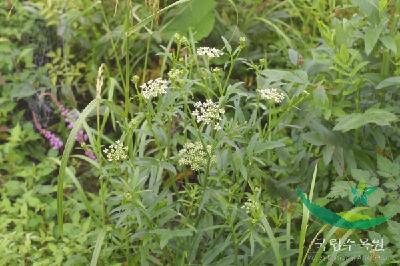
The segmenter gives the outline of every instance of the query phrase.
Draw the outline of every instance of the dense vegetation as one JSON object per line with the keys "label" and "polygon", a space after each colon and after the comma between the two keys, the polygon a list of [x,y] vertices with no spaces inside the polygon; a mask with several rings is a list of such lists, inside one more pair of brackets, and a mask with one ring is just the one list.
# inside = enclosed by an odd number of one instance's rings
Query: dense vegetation
{"label": "dense vegetation", "polygon": [[[0,265],[394,265],[400,263],[400,198],[400,133],[398,116],[400,112],[400,0],[178,0],[115,1],[67,0],[2,0],[0,8]],[[314,203],[338,213],[352,209],[357,194],[353,191],[366,186],[375,188],[365,207],[356,207],[361,217],[388,216],[389,221],[367,230],[340,229],[325,223],[310,213],[299,200],[295,188],[301,188]],[[355,245],[337,250],[333,240],[346,244],[363,240],[383,240],[383,247]]]}

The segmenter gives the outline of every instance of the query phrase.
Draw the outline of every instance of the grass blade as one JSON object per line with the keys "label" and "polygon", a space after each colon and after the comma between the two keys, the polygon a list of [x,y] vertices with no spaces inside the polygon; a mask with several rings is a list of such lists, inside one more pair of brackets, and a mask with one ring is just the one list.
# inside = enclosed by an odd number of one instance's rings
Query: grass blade
{"label": "grass blade", "polygon": [[90,266],[96,266],[100,253],[102,245],[103,244],[106,233],[106,229],[105,231],[104,229],[100,231],[97,238],[94,251],[93,252],[91,261]]}
{"label": "grass blade", "polygon": [[[306,206],[303,205],[303,211],[301,229],[300,233],[299,246],[299,253],[297,262],[297,266],[300,266],[301,264],[304,251],[304,245],[307,228],[308,224],[309,216],[309,212]],[[313,194],[313,192],[315,185],[316,178],[318,166],[318,161],[317,161],[314,169],[309,196],[309,199],[312,200]]]}
{"label": "grass blade", "polygon": [[289,47],[293,47],[292,43],[289,37],[274,23],[267,19],[260,17],[255,18],[260,21],[273,28],[277,34],[283,38],[288,45]]}
{"label": "grass blade", "polygon": [[67,164],[70,154],[75,143],[76,136],[80,128],[82,127],[83,123],[87,117],[94,109],[97,105],[101,99],[94,99],[88,104],[79,116],[72,129],[68,137],[67,141],[65,145],[64,150],[61,161],[58,178],[57,195],[57,218],[59,235],[62,239],[63,235],[63,207],[64,185],[64,179],[67,167]]}
{"label": "grass blade", "polygon": [[[66,173],[72,181],[74,184],[78,192],[82,199],[82,201],[84,204],[90,216],[95,220],[97,220],[92,207],[91,206],[79,181],[73,173],[69,168],[66,168]],[[61,161],[55,158],[49,158],[59,165],[61,165]]]}
{"label": "grass blade", "polygon": [[277,263],[276,265],[281,266],[283,266],[283,264],[280,253],[279,248],[279,243],[274,236],[273,230],[272,229],[268,221],[265,216],[264,214],[261,219],[261,223],[262,223],[264,227],[271,242],[271,245],[276,259]]}
{"label": "grass blade", "polygon": [[135,25],[128,31],[126,33],[127,36],[129,36],[134,33],[138,31],[148,23],[152,21],[154,17],[165,12],[166,11],[174,7],[187,2],[189,2],[192,0],[180,0],[176,2],[159,10],[153,14],[145,18]]}

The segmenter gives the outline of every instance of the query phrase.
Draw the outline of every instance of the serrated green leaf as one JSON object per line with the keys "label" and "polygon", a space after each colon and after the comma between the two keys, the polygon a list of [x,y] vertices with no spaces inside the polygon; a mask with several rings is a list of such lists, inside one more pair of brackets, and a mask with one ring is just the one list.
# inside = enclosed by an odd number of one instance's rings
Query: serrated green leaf
{"label": "serrated green leaf", "polygon": [[400,165],[395,162],[393,162],[387,158],[384,157],[378,154],[377,159],[378,174],[384,177],[397,177],[400,173]]}
{"label": "serrated green leaf", "polygon": [[13,144],[17,144],[21,139],[22,130],[20,125],[18,122],[17,124],[10,132],[10,136],[9,141]]}
{"label": "serrated green leaf", "polygon": [[327,196],[326,197],[331,199],[340,198],[338,197],[343,198],[347,197],[351,195],[351,187],[355,187],[355,183],[351,181],[335,181],[332,186],[331,190]]}
{"label": "serrated green leaf", "polygon": [[[351,174],[353,178],[357,180],[364,179],[364,180],[370,178],[371,176],[370,172],[365,170],[357,169],[351,169]],[[369,183],[368,185],[370,185]]]}

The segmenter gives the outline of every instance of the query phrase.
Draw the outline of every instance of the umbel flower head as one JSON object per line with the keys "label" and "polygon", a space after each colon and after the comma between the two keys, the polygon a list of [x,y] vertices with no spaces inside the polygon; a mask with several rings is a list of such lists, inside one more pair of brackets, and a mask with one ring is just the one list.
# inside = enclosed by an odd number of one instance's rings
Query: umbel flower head
{"label": "umbel flower head", "polygon": [[216,48],[204,47],[199,47],[196,52],[198,56],[206,56],[210,58],[212,58],[219,57],[223,55],[223,52],[220,50]]}
{"label": "umbel flower head", "polygon": [[252,223],[256,223],[258,220],[260,215],[261,209],[260,203],[251,198],[248,198],[248,199],[244,204],[242,207],[251,218]]}
{"label": "umbel flower head", "polygon": [[103,150],[106,155],[108,161],[119,161],[126,160],[127,158],[127,152],[128,148],[125,146],[123,146],[123,143],[119,140],[118,139],[115,143],[110,145],[109,148],[106,148]]}
{"label": "umbel flower head", "polygon": [[171,81],[175,81],[177,80],[184,75],[184,71],[180,69],[172,69],[168,72],[168,76]]}
{"label": "umbel flower head", "polygon": [[142,89],[142,93],[144,98],[148,99],[159,96],[159,95],[166,94],[169,85],[169,81],[168,80],[164,80],[160,78],[158,78],[154,80],[149,80],[149,81],[141,85],[140,88]]}
{"label": "umbel flower head", "polygon": [[180,35],[179,33],[175,33],[173,37],[174,37],[175,41],[182,44],[187,44],[189,43],[188,39],[184,36]]}
{"label": "umbel flower head", "polygon": [[276,103],[281,103],[285,99],[285,95],[283,92],[279,91],[275,88],[267,88],[265,89],[261,89],[260,91],[260,95],[262,99],[270,100]]}
{"label": "umbel flower head", "polygon": [[205,102],[196,102],[194,105],[196,109],[191,113],[195,116],[198,123],[204,122],[205,124],[209,124],[214,126],[214,129],[219,130],[222,128],[219,124],[221,119],[222,119],[221,115],[225,113],[224,109],[219,107],[217,103],[211,102],[213,101],[209,99]]}
{"label": "umbel flower head", "polygon": [[[205,150],[201,142],[199,140],[198,142],[192,143],[188,143],[184,144],[184,148],[179,151],[179,162],[178,160],[179,165],[186,165],[190,166],[193,171],[199,171],[202,167],[206,167],[208,162],[208,157],[211,152],[212,148],[210,144],[206,146],[207,150]],[[215,162],[215,155],[210,158],[211,162]]]}

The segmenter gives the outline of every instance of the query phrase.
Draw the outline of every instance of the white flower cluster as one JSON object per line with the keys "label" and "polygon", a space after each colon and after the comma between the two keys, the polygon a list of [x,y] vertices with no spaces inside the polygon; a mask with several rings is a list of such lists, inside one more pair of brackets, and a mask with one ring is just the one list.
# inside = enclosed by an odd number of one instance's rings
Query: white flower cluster
{"label": "white flower cluster", "polygon": [[220,120],[222,119],[221,115],[225,113],[224,109],[219,107],[217,103],[211,102],[213,101],[209,99],[205,102],[197,102],[193,105],[197,108],[192,113],[196,118],[198,123],[204,122],[206,124],[214,125],[214,129],[219,130],[222,128],[219,124]]}
{"label": "white flower cluster", "polygon": [[251,218],[251,222],[254,224],[256,224],[259,220],[261,213],[261,207],[259,203],[253,199],[249,198],[244,204],[242,207]]}
{"label": "white flower cluster", "polygon": [[250,217],[252,214],[253,213],[258,210],[259,206],[258,206],[257,202],[250,198],[244,203],[244,205],[242,207]]}
{"label": "white flower cluster", "polygon": [[[198,142],[192,143],[188,143],[184,144],[184,148],[179,151],[179,162],[178,160],[179,165],[189,165],[193,171],[199,171],[201,167],[206,167],[207,165],[208,159],[208,155],[211,154],[211,149],[212,149],[211,145],[207,145],[207,152],[204,148],[201,142],[199,140]],[[212,156],[211,161],[212,162],[216,161],[215,160],[215,156]]]}
{"label": "white flower cluster", "polygon": [[144,97],[144,98],[149,99],[153,97],[156,97],[163,94],[166,94],[169,85],[169,81],[159,78],[158,78],[154,80],[149,80],[149,81],[141,85],[140,88],[142,89],[142,93]]}
{"label": "white flower cluster", "polygon": [[184,36],[182,36],[178,33],[175,33],[174,36],[173,36],[176,41],[180,43],[187,44],[189,43],[188,39]]}
{"label": "white flower cluster", "polygon": [[222,56],[223,54],[224,53],[220,50],[216,48],[204,47],[199,47],[197,50],[197,55],[202,56],[207,56],[211,58],[218,57]]}
{"label": "white flower cluster", "polygon": [[172,69],[168,72],[168,76],[170,80],[175,81],[173,80],[178,80],[179,78],[183,76],[184,72],[182,69]]}
{"label": "white flower cluster", "polygon": [[279,91],[275,88],[265,88],[267,89],[262,89],[260,90],[260,94],[262,99],[271,100],[275,102],[276,103],[282,103],[285,98],[285,94]]}
{"label": "white flower cluster", "polygon": [[115,143],[110,145],[109,148],[106,148],[103,150],[106,155],[108,161],[119,161],[127,159],[127,152],[128,148],[123,146],[123,143],[119,140],[118,139]]}

